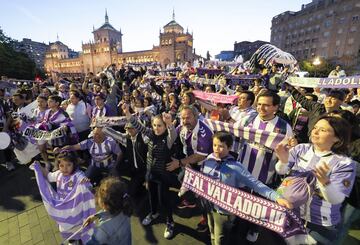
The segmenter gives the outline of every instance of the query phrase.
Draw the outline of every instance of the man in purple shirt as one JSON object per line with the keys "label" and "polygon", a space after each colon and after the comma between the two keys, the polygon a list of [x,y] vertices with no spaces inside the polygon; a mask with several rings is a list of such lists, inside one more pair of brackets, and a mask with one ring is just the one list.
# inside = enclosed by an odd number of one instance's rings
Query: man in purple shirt
{"label": "man in purple shirt", "polygon": [[[183,146],[183,152],[186,157],[182,159],[175,159],[171,162],[167,164],[167,171],[173,171],[178,168],[182,166],[182,170],[179,175],[179,178],[182,178],[184,173],[184,167],[187,165],[192,165],[193,168],[199,170],[199,164],[201,164],[212,151],[212,137],[213,133],[211,130],[203,121],[199,120],[199,113],[195,107],[191,106],[184,106],[182,109],[180,114],[181,124],[177,129],[177,131]],[[193,199],[192,193],[188,192],[187,197],[183,199],[182,203],[177,207],[181,209],[186,208],[193,208],[196,206],[195,203],[191,203],[186,200]],[[201,232],[206,232],[207,228],[206,214],[204,214],[198,226],[197,230]]]}

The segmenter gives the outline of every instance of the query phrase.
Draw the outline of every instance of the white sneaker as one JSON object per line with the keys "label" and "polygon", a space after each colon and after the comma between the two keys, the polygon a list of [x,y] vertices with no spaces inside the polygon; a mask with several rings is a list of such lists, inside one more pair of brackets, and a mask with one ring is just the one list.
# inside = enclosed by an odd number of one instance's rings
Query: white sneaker
{"label": "white sneaker", "polygon": [[173,238],[174,234],[174,224],[175,226],[174,222],[169,222],[171,223],[167,223],[166,226],[164,233],[164,238],[169,239]]}
{"label": "white sneaker", "polygon": [[14,164],[11,162],[6,162],[6,169],[9,171],[13,171],[15,168]]}
{"label": "white sneaker", "polygon": [[259,232],[255,231],[253,231],[249,230],[247,234],[246,238],[249,242],[253,242],[253,243],[257,241],[259,234]]}
{"label": "white sneaker", "polygon": [[142,225],[146,226],[150,224],[151,222],[159,217],[159,213],[153,214],[151,214],[151,213],[147,215],[142,222]]}

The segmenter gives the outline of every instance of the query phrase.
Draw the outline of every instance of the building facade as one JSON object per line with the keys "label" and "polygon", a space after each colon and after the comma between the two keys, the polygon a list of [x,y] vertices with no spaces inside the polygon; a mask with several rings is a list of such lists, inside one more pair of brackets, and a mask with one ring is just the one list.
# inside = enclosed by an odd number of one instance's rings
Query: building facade
{"label": "building facade", "polygon": [[85,74],[89,72],[97,73],[101,71],[107,66],[111,64],[155,62],[165,65],[176,62],[182,63],[187,61],[191,61],[199,57],[193,51],[193,35],[186,31],[185,33],[183,27],[176,22],[174,13],[171,21],[163,27],[163,31],[160,30],[158,46],[153,46],[152,49],[139,51],[123,52],[122,41],[122,34],[121,30],[117,30],[110,24],[107,12],[105,15],[105,23],[97,29],[93,28],[93,32],[94,40],[88,43],[82,43],[82,51],[77,58],[69,58],[69,48],[60,42],[56,42],[51,45],[50,51],[46,53],[45,63],[45,67],[47,74],[55,78],[60,74],[71,75]]}
{"label": "building facade", "polygon": [[14,47],[15,51],[26,53],[35,63],[38,68],[43,69],[45,60],[45,55],[49,47],[50,46],[44,43],[33,41],[32,40],[27,38],[23,38],[23,40],[19,42],[15,42]]}
{"label": "building facade", "polygon": [[239,56],[241,54],[244,59],[245,60],[249,60],[254,53],[255,53],[257,49],[263,45],[268,43],[268,42],[257,40],[258,41],[251,42],[247,41],[237,42],[234,43],[234,53],[235,57]]}
{"label": "building facade", "polygon": [[289,52],[295,56],[298,60],[312,59],[316,57],[323,57],[335,63],[340,64],[346,67],[353,67],[360,64],[360,0],[314,0],[310,3],[302,6],[301,10],[296,12],[288,11],[273,17],[271,29],[271,43],[285,51]]}

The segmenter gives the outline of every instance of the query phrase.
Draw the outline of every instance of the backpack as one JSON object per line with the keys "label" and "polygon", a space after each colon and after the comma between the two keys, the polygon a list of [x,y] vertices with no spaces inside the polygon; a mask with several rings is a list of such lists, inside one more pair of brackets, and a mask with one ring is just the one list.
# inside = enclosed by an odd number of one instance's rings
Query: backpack
{"label": "backpack", "polygon": [[278,188],[277,191],[280,195],[293,204],[294,208],[300,207],[308,202],[314,191],[316,183],[316,179],[314,173],[311,171],[299,172],[301,171],[292,171],[290,175],[283,180],[281,184]]}

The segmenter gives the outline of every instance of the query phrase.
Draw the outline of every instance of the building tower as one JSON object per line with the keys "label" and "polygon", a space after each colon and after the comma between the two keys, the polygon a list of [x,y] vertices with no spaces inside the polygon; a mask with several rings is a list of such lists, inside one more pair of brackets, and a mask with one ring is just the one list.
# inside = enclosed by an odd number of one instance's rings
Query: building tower
{"label": "building tower", "polygon": [[184,34],[184,28],[179,24],[175,20],[175,11],[173,10],[172,16],[172,20],[167,24],[163,28],[163,32],[160,31],[159,43],[160,51],[160,56],[159,58],[161,63],[165,65],[172,63],[183,63],[189,60],[192,60],[192,53],[193,39],[192,35],[188,31]]}

